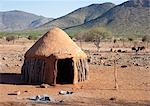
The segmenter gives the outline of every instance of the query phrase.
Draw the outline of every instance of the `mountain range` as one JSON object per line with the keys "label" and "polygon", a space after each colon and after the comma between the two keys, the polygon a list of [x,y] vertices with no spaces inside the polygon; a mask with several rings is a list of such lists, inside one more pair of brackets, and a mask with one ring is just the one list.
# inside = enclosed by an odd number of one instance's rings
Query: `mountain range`
{"label": "mountain range", "polygon": [[41,30],[47,30],[51,27],[56,26],[66,30],[68,32],[72,33],[76,33],[82,30],[91,28],[96,27],[104,27],[111,31],[114,35],[120,35],[124,36],[129,35],[133,35],[140,36],[145,35],[150,33],[150,0],[130,0],[118,5],[116,5],[112,3],[94,4],[84,7],[78,9],[61,17],[54,19],[50,18],[46,18],[42,16],[38,16],[33,14],[24,12],[22,11],[18,11],[0,12],[0,31],[12,31],[28,29]]}
{"label": "mountain range", "polygon": [[111,8],[115,6],[115,4],[109,3],[105,3],[101,4],[92,4],[88,6],[80,8],[66,15],[59,18],[53,20],[45,24],[40,26],[40,28],[47,28],[55,26],[57,26],[61,28],[66,28],[74,26],[80,25],[89,21],[95,19],[100,16]]}
{"label": "mountain range", "polygon": [[52,18],[46,18],[42,16],[40,16],[33,14],[22,11],[14,10],[12,11],[0,12],[0,31],[14,31],[27,29],[32,28],[34,28],[44,24],[47,23],[47,22],[52,20]]}
{"label": "mountain range", "polygon": [[114,35],[120,35],[124,36],[129,35],[134,35],[139,36],[148,35],[150,32],[150,0],[132,0],[125,2],[112,8],[99,17],[90,21],[87,22],[81,25],[73,27],[67,28],[66,31],[77,31],[94,27],[104,27],[110,30],[111,30]]}

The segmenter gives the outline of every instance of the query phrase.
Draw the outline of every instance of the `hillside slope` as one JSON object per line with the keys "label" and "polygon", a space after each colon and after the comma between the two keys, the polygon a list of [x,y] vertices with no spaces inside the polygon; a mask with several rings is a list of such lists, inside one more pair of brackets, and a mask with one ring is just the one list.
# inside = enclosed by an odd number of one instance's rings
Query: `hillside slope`
{"label": "hillside slope", "polygon": [[53,26],[57,26],[61,28],[67,28],[73,26],[79,25],[91,20],[96,18],[100,16],[111,8],[115,6],[114,4],[110,3],[105,3],[101,4],[94,4],[81,8],[78,9],[64,16],[53,20],[39,27],[40,28],[48,28]]}
{"label": "hillside slope", "polygon": [[128,1],[116,6],[105,13],[101,16],[82,25],[77,26],[66,29],[66,31],[76,31],[76,30],[89,28],[96,27],[105,27],[112,31],[114,35],[134,35],[138,36],[145,35],[150,33],[150,0],[131,0],[129,1]]}
{"label": "hillside slope", "polygon": [[3,12],[0,12],[0,31],[13,31],[26,29],[30,28],[34,28],[39,26],[53,19],[42,17],[43,16],[38,16],[33,14],[21,11],[15,10],[11,11]]}

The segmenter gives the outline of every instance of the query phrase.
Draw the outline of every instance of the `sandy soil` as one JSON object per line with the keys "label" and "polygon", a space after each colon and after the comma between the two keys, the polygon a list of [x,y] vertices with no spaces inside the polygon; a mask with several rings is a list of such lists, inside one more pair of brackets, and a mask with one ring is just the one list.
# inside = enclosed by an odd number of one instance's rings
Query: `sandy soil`
{"label": "sandy soil", "polygon": [[[69,105],[74,106],[78,105],[103,106],[146,106],[150,105],[150,53],[148,48],[146,51],[142,51],[137,55],[131,51],[129,47],[130,45],[123,48],[118,46],[119,44],[114,48],[117,49],[127,50],[127,53],[116,53],[108,52],[113,44],[108,43],[102,44],[100,52],[96,52],[96,49],[94,45],[90,43],[82,43],[82,47],[88,55],[90,59],[90,80],[74,85],[61,85],[51,86],[47,88],[40,88],[39,85],[26,85],[28,84],[23,85],[20,80],[20,70],[23,63],[23,58],[25,51],[32,46],[33,42],[24,39],[16,41],[13,45],[10,41],[9,43],[2,41],[0,41],[0,106],[44,106],[57,105],[55,106],[64,105]],[[51,103],[46,104],[36,103],[27,99],[29,97],[43,94],[48,94],[54,101]],[[118,76],[117,81],[118,81],[119,89],[117,90],[115,89],[114,74],[114,65],[113,61],[115,55],[116,59],[116,67]],[[58,95],[61,90],[73,91],[75,93],[68,95]],[[19,91],[22,93],[19,95],[8,95],[15,91]],[[125,65],[128,67],[122,68],[121,66]],[[63,100],[65,102],[59,102]],[[113,100],[110,99],[113,98]],[[79,44],[81,43],[76,43]]]}

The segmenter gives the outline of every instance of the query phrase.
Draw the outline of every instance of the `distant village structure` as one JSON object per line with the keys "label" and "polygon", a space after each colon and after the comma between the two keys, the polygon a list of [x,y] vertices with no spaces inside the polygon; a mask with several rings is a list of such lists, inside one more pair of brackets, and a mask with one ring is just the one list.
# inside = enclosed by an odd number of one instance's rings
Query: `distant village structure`
{"label": "distant village structure", "polygon": [[59,84],[74,84],[88,79],[89,74],[89,69],[87,61],[87,55],[77,46],[75,42],[73,42],[69,36],[62,30],[56,27],[52,28],[37,41],[25,54],[25,58],[24,63],[21,70],[22,78],[25,82],[33,84],[40,84],[44,83],[52,85]]}

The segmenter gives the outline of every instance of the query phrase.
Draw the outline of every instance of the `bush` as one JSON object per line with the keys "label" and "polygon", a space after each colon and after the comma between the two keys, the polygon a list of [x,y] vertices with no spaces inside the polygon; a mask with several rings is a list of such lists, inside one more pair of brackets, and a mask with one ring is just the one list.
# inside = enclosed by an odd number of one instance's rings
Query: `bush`
{"label": "bush", "polygon": [[146,35],[148,36],[143,36],[142,38],[142,42],[147,42],[145,41],[149,42],[150,40],[150,36]]}
{"label": "bush", "polygon": [[128,41],[132,42],[133,40],[134,39],[130,37],[129,36]]}
{"label": "bush", "polygon": [[27,39],[32,40],[37,40],[38,37],[37,36],[33,36],[29,35],[27,38]]}
{"label": "bush", "polygon": [[142,42],[147,42],[146,46],[148,49],[150,40],[150,35],[146,35],[142,37]]}
{"label": "bush", "polygon": [[3,39],[3,36],[0,36],[0,39]]}
{"label": "bush", "polygon": [[90,29],[87,33],[88,37],[89,35],[91,39],[91,41],[94,41],[98,39],[103,39],[108,38],[111,34],[111,32],[110,32],[104,28],[94,28]]}
{"label": "bush", "polygon": [[115,39],[114,38],[113,43],[116,43],[118,41]]}
{"label": "bush", "polygon": [[100,46],[99,45],[102,39],[105,39],[110,37],[111,33],[112,32],[110,32],[104,28],[98,27],[94,28],[92,28],[86,31],[79,32],[76,37],[77,40],[88,42],[90,41],[94,43],[94,44],[97,48],[99,51]]}
{"label": "bush", "polygon": [[15,40],[15,36],[10,35],[12,36],[8,36],[6,37],[6,41],[10,42],[8,41],[14,41]]}
{"label": "bush", "polygon": [[100,27],[95,27],[97,28],[93,28],[86,30],[82,31],[76,34],[75,38],[78,40],[83,40],[81,41],[90,42],[88,41],[94,42],[95,40],[109,38],[111,34],[112,33],[104,28]]}

